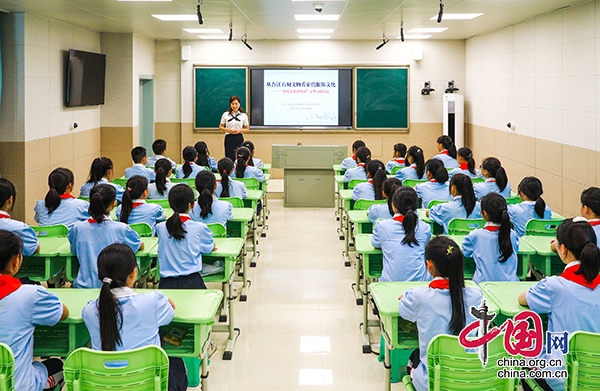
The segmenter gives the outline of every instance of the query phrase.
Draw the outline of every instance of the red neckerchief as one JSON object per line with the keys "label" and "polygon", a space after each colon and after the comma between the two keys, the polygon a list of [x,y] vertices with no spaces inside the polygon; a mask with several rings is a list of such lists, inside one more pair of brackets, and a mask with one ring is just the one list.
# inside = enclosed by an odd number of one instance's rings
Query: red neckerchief
{"label": "red neckerchief", "polygon": [[468,164],[467,162],[463,162],[459,164],[459,168],[463,170],[468,170]]}
{"label": "red neckerchief", "polygon": [[369,179],[368,182],[368,183],[373,184],[373,179]]}
{"label": "red neckerchief", "polygon": [[60,199],[73,199],[75,198],[72,194],[68,193],[64,193],[60,195],[59,194]]}
{"label": "red neckerchief", "polygon": [[449,154],[448,150],[444,149],[445,150],[440,151],[440,154],[449,155]]}
{"label": "red neckerchief", "polygon": [[356,161],[356,155],[354,155],[353,154],[352,159]]}
{"label": "red neckerchief", "polygon": [[97,221],[93,218],[89,218],[87,221],[90,223],[97,223]]}
{"label": "red neckerchief", "polygon": [[600,225],[600,219],[596,220],[590,221],[587,222],[593,227],[594,226]]}
{"label": "red neckerchief", "polygon": [[487,178],[486,177],[485,182],[496,182],[496,179],[494,178]]}
{"label": "red neckerchief", "polygon": [[596,276],[592,282],[588,282],[582,274],[576,274],[580,267],[580,265],[566,268],[560,276],[570,281],[590,289],[594,290],[600,283],[600,275]]}
{"label": "red neckerchief", "polygon": [[9,275],[0,275],[0,300],[14,292],[20,288],[22,284],[19,279]]}
{"label": "red neckerchief", "polygon": [[188,216],[180,215],[180,220],[183,224],[184,223],[189,220],[190,220],[192,219]]}
{"label": "red neckerchief", "polygon": [[434,182],[435,183],[438,181],[436,179],[432,179],[430,180],[428,181],[430,182]]}
{"label": "red neckerchief", "polygon": [[358,166],[363,167],[365,166],[365,163],[359,163]]}
{"label": "red neckerchief", "polygon": [[396,161],[396,162],[400,164],[405,164],[405,159],[403,158],[398,158],[394,160]]}
{"label": "red neckerchief", "polygon": [[0,219],[6,218],[4,219],[9,219],[11,218],[9,214],[7,212],[1,211],[0,212]]}
{"label": "red neckerchief", "polygon": [[143,202],[133,202],[132,205],[132,209],[134,209],[144,204]]}
{"label": "red neckerchief", "polygon": [[432,281],[431,281],[429,285],[428,286],[429,288],[438,289],[448,289],[450,288],[449,281],[448,279],[436,279]]}
{"label": "red neckerchief", "polygon": [[393,217],[393,220],[397,221],[401,223],[403,222],[404,216],[402,215],[398,215]]}
{"label": "red neckerchief", "polygon": [[500,227],[498,226],[488,225],[483,227],[485,228],[483,229],[490,231],[490,232],[494,232],[499,231]]}

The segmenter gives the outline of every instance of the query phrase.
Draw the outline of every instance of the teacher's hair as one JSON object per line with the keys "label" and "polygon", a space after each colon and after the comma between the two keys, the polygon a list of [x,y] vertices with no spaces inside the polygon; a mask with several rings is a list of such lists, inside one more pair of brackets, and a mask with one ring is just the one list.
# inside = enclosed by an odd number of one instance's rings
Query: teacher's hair
{"label": "teacher's hair", "polygon": [[232,110],[231,107],[231,103],[236,100],[240,103],[240,105],[239,112],[244,113],[244,111],[242,107],[241,106],[241,102],[240,98],[236,95],[233,95],[229,100],[229,104],[228,111],[231,115]]}

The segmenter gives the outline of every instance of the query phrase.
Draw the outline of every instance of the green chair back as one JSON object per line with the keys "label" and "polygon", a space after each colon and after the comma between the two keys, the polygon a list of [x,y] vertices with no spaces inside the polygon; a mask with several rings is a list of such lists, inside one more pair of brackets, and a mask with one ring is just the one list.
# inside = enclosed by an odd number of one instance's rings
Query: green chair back
{"label": "green chair back", "polygon": [[30,227],[36,232],[37,237],[64,237],[68,235],[69,230],[65,225],[59,224],[60,225],[44,226],[34,226]]}
{"label": "green chair back", "polygon": [[195,178],[174,178],[170,179],[170,181],[175,184],[183,183],[188,185],[189,186],[193,189],[195,189]]}
{"label": "green chair back", "polygon": [[565,358],[566,364],[565,366],[568,373],[568,377],[565,383],[565,391],[590,390],[596,390],[600,389],[600,334],[580,331],[577,331],[570,335],[569,344],[569,350]]}
{"label": "green chair back", "polygon": [[89,202],[89,196],[78,196],[80,197],[76,197],[79,199]]}
{"label": "green chair back", "polygon": [[352,179],[348,184],[348,189],[354,189],[355,186],[361,183],[367,182],[367,180],[357,179]]}
{"label": "green chair back", "polygon": [[417,184],[427,182],[427,180],[411,179],[406,179],[402,181],[402,185],[414,188]]}
{"label": "green chair back", "polygon": [[384,204],[388,201],[384,199],[380,200],[372,200],[360,199],[356,201],[355,201],[354,205],[353,210],[366,210],[371,206],[377,204]]}
{"label": "green chair back", "polygon": [[404,166],[396,166],[392,168],[391,173],[391,174],[395,175],[398,171],[406,167]]}
{"label": "green chair back", "polygon": [[260,188],[260,182],[255,178],[231,178],[237,181],[244,182],[248,190],[259,190]]}
{"label": "green chair back", "polygon": [[151,237],[153,233],[150,225],[146,223],[136,223],[134,224],[130,224],[131,229],[135,231],[141,237]]}
{"label": "green chair back", "polygon": [[244,207],[244,203],[242,199],[238,197],[222,197],[224,198],[219,198],[219,200],[224,201],[231,203],[234,208],[242,208]]}
{"label": "green chair back", "polygon": [[507,205],[518,204],[522,202],[522,199],[517,195],[518,196],[513,196],[506,198]]}
{"label": "green chair back", "polygon": [[0,343],[0,391],[14,391],[14,365],[15,361],[13,353],[9,346],[3,343]]}
{"label": "green chair back", "polygon": [[478,183],[484,183],[485,181],[485,179],[478,177],[476,178],[471,178],[471,181],[473,184]]}
{"label": "green chair back", "polygon": [[432,200],[428,203],[427,208],[430,209],[434,206],[440,204],[446,203],[449,201],[445,200]]}
{"label": "green chair back", "polygon": [[525,229],[525,234],[529,236],[550,236],[555,237],[558,226],[562,223],[564,219],[552,219],[548,220],[540,219],[532,219],[527,222]]}
{"label": "green chair back", "polygon": [[150,204],[155,204],[160,205],[163,209],[167,208],[171,208],[170,207],[168,199],[147,199],[146,202]]}
{"label": "green chair back", "polygon": [[212,232],[214,237],[217,238],[226,238],[227,236],[227,231],[226,227],[219,223],[214,223],[206,225],[208,226],[208,227]]}
{"label": "green chair back", "polygon": [[448,234],[453,235],[466,235],[470,232],[476,229],[483,228],[485,224],[485,219],[470,219],[454,218],[449,222],[448,227]]}
{"label": "green chair back", "polygon": [[168,391],[168,383],[169,362],[166,354],[162,348],[152,345],[132,350],[114,352],[96,351],[86,348],[76,349],[66,360],[64,366],[64,374],[67,391],[92,391],[109,390],[146,391]]}
{"label": "green chair back", "polygon": [[124,177],[121,177],[113,179],[113,183],[121,186],[124,188],[126,188],[126,184],[128,180],[128,179]]}

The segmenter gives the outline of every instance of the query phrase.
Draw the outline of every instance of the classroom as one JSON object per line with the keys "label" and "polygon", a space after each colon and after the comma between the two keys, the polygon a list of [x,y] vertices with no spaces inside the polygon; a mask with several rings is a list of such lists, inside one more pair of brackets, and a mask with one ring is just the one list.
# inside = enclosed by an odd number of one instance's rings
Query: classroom
{"label": "classroom", "polygon": [[[205,259],[218,259],[226,264],[224,279],[206,278],[212,304],[210,341],[216,342],[216,352],[208,364],[206,346],[187,351],[164,348],[169,356],[185,358],[190,390],[352,390],[356,389],[417,390],[403,378],[409,353],[419,347],[416,329],[402,330],[397,301],[413,284],[393,290],[391,283],[380,280],[387,249],[371,245],[376,230],[364,211],[355,209],[351,183],[343,179],[342,159],[358,155],[351,145],[361,139],[369,150],[369,161],[394,161],[394,145],[417,146],[426,162],[443,151],[439,139],[444,135],[447,95],[464,97],[462,135],[455,148],[468,147],[475,161],[474,171],[484,170],[484,158],[498,158],[510,184],[506,203],[535,201],[519,196],[519,183],[526,177],[537,177],[543,185],[543,200],[557,222],[547,238],[519,241],[517,280],[507,311],[491,298],[509,301],[501,287],[479,285],[491,312],[498,312],[494,326],[527,308],[517,303],[517,296],[545,276],[561,275],[564,260],[547,248],[561,222],[584,214],[582,191],[600,186],[600,0],[311,0],[0,0],[0,177],[13,183],[17,193],[7,218],[27,224],[39,234],[36,204],[47,196],[50,173],[61,166],[72,171],[74,197],[90,177],[90,165],[99,156],[111,159],[112,181],[131,192],[124,170],[132,166],[132,149],[143,145],[150,159],[154,140],[166,140],[165,156],[179,168],[186,163],[183,149],[204,140],[214,160],[216,181],[221,180],[215,163],[225,157],[229,122],[218,122],[230,107],[229,96],[237,95],[250,124],[242,138],[254,144],[253,157],[262,159],[265,182],[245,199],[222,238],[215,235],[215,251]],[[340,78],[339,98],[333,110],[340,122],[297,124],[272,109],[275,100],[254,88],[270,72],[311,70]],[[291,171],[276,161],[281,146],[293,147],[303,168],[317,162],[312,154],[302,162],[302,153],[317,145],[344,151],[320,171],[332,184],[326,195],[310,189],[300,199],[325,201],[327,207],[289,206]],[[403,85],[392,86],[390,96],[402,96],[398,108],[379,98],[365,102],[391,121],[402,117],[397,126],[360,126],[360,69],[403,70]],[[77,53],[101,53],[105,59],[101,103],[68,103],[77,92],[72,83]],[[158,240],[154,230],[135,254],[141,276],[139,287],[155,291]],[[45,286],[58,282],[51,292],[69,291],[77,282],[67,269],[76,260],[63,233],[59,270],[45,270],[46,278],[33,279]],[[435,220],[432,204],[419,206],[418,221],[432,227],[431,237],[448,235],[467,253],[466,232],[453,234]],[[186,323],[181,314],[197,315],[192,305],[209,297],[179,295],[175,321]],[[82,306],[98,297],[98,289],[78,300],[65,292],[57,294],[62,301],[76,304],[80,326]],[[479,289],[473,259],[465,255],[465,286]],[[185,178],[199,204],[198,182]],[[164,200],[165,215],[168,219],[175,210]],[[34,347],[35,357],[47,357],[42,348]],[[233,70],[243,78],[236,81],[226,71]],[[47,352],[66,358],[50,345]],[[541,315],[545,332],[549,316]],[[514,389],[528,389],[515,382]]]}

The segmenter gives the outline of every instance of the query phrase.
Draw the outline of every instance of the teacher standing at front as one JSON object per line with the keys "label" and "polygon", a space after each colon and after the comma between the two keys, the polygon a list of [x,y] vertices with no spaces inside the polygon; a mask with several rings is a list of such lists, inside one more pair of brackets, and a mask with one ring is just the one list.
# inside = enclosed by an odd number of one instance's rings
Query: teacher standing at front
{"label": "teacher standing at front", "polygon": [[229,109],[223,114],[220,122],[219,129],[227,133],[224,140],[225,152],[225,156],[235,161],[236,159],[236,149],[244,142],[243,134],[249,130],[249,123],[248,118],[241,106],[240,98],[234,94],[229,100]]}

